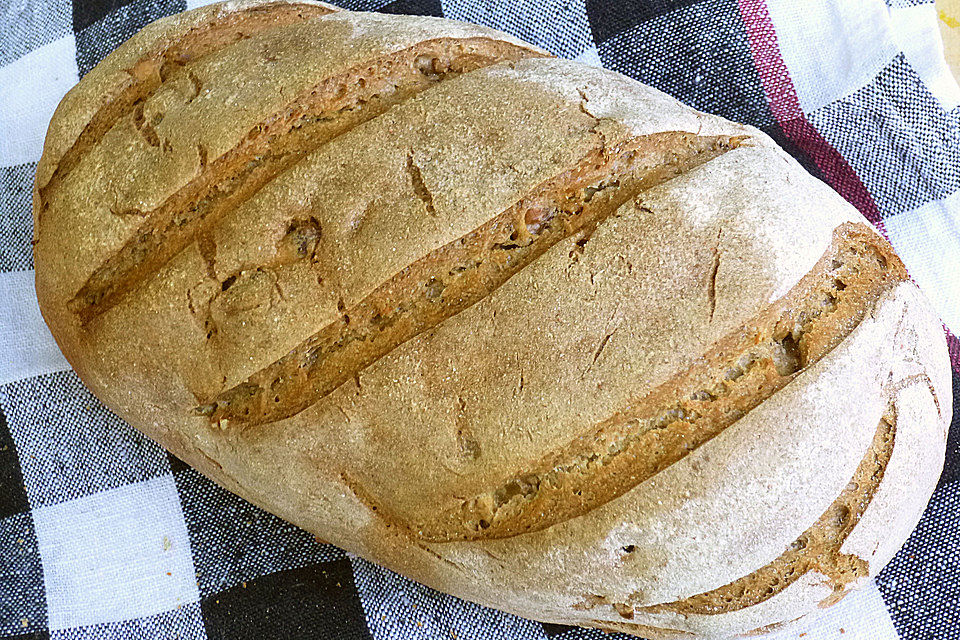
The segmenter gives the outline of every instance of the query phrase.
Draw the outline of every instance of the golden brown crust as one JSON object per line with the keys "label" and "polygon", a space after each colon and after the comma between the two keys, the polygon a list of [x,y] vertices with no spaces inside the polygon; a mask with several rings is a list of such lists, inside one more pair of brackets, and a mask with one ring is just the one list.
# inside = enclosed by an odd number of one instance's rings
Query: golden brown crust
{"label": "golden brown crust", "polygon": [[75,167],[83,153],[96,144],[115,123],[153,93],[161,83],[184,71],[187,63],[245,38],[251,37],[264,30],[330,13],[334,8],[321,5],[278,2],[257,5],[229,14],[224,18],[215,18],[194,27],[175,40],[162,40],[128,69],[129,81],[116,90],[115,95],[107,96],[77,138],[62,156],[51,176],[44,184],[38,186],[42,207],[47,193],[68,173]]}
{"label": "golden brown crust", "polygon": [[[519,202],[468,234],[415,261],[354,306],[342,309],[342,317],[296,347],[287,355],[196,410],[223,428],[256,426],[287,418],[315,403],[404,342],[429,329],[483,299],[559,241],[581,232],[580,243],[586,243],[592,230],[629,198],[711,159],[740,143],[740,139],[725,137],[695,137],[688,134],[668,133],[623,142],[608,149],[603,138],[576,166],[524,195]],[[424,202],[427,213],[434,215],[432,203],[418,170],[411,175],[412,188]]]}
{"label": "golden brown crust", "polygon": [[[716,615],[753,606],[775,596],[808,572],[814,571],[827,577],[834,591],[826,602],[837,602],[847,593],[852,583],[869,577],[868,563],[858,556],[840,553],[843,542],[862,517],[881,482],[895,444],[896,420],[895,406],[891,403],[886,415],[880,421],[874,440],[847,486],[815,524],[792,543],[784,553],[771,563],[746,576],[712,591],[692,596],[676,602],[648,606],[643,609],[652,613],[668,611],[683,614],[703,614]],[[635,615],[632,605],[627,605],[629,614],[621,614],[631,618]]]}
{"label": "golden brown crust", "polygon": [[[124,114],[83,153],[70,151],[100,108],[92,96],[121,92],[137,61],[177,42],[191,30],[254,5],[240,3],[207,7],[153,24],[109,57],[68,94],[51,124],[37,183],[46,186],[64,154],[75,154],[74,168],[58,176],[34,247],[40,310],[65,354],[87,385],[114,411],[225,487],[330,541],[439,589],[528,617],[658,637],[728,637],[796,618],[875,574],[905,539],[936,482],[950,400],[945,349],[938,323],[886,244],[846,202],[806,173],[759,131],[699,113],[617,74],[555,59],[491,30],[433,19],[336,12],[269,28],[189,62]],[[69,302],[147,228],[158,228],[231,180],[251,130],[261,151],[296,155],[210,215],[195,215],[189,233],[162,233],[160,257],[129,260],[150,268],[111,270],[98,286],[114,299],[82,324]],[[317,87],[330,87],[391,82],[387,60],[396,60],[414,95],[388,104],[369,100],[324,131],[292,135],[258,129]],[[388,317],[392,307],[410,303],[412,316],[358,352],[322,363],[299,381],[274,364],[328,333],[331,343]],[[251,422],[215,408],[226,429],[193,410],[251,381],[284,394],[257,393]],[[521,252],[525,258],[455,281],[413,281],[448,273],[464,259]],[[892,404],[897,419],[895,446],[876,449],[877,423]],[[462,66],[442,82],[421,83],[438,69],[414,50]],[[612,166],[635,146],[645,168]],[[343,95],[307,105],[323,112],[357,97]],[[534,239],[547,219],[559,226],[541,245]],[[740,143],[718,154],[714,142],[733,139]],[[438,313],[421,305],[439,291]],[[290,15],[281,3],[261,15]],[[846,488],[859,472],[869,481]],[[807,535],[803,553],[789,551]],[[851,515],[828,523],[845,506]]]}
{"label": "golden brown crust", "polygon": [[[510,481],[438,514],[431,520],[407,525],[424,539],[435,542],[500,538],[538,530],[584,514],[622,494],[684,456],[726,428],[789,383],[799,371],[820,360],[851,332],[884,292],[907,278],[905,269],[888,244],[864,225],[847,223],[837,228],[832,246],[792,291],[721,341],[692,366],[560,449],[515,475]],[[716,269],[710,277],[710,314],[714,314]],[[606,342],[601,341],[596,354],[601,352]]]}
{"label": "golden brown crust", "polygon": [[[99,142],[103,136],[119,119],[139,106],[164,82],[183,72],[187,63],[268,29],[278,27],[336,11],[337,7],[316,3],[266,2],[247,6],[225,15],[217,14],[210,15],[173,39],[160,38],[134,62],[125,69],[127,76],[108,91],[74,141],[66,147],[55,163],[37,177],[35,207],[38,216],[49,207],[49,195],[78,163],[84,153]],[[148,125],[144,134],[149,136],[152,131]],[[199,82],[194,75],[190,81]]]}
{"label": "golden brown crust", "polygon": [[[68,305],[84,324],[107,310],[174,255],[207,230],[254,193],[324,143],[444,79],[495,63],[538,54],[511,44],[483,38],[464,39],[437,39],[423,42],[402,51],[368,61],[321,82],[251,128],[240,144],[208,164],[206,147],[197,145],[201,173],[152,211],[126,210],[116,214],[146,218],[132,238],[93,272]],[[142,103],[134,111],[134,124],[153,148],[161,145],[153,126],[144,121]],[[71,148],[88,148],[97,140]]]}

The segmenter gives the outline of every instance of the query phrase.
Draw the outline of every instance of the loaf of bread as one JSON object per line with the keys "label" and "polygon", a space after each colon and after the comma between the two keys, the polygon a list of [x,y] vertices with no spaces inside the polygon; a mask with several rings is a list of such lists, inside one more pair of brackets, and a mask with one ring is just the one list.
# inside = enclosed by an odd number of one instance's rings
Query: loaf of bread
{"label": "loaf of bread", "polygon": [[559,59],[496,31],[445,20],[348,12],[309,2],[228,2],[183,13],[151,24],[99,64],[64,99],[50,124],[34,193],[36,285],[42,312],[62,350],[85,383],[113,411],[221,485],[322,538],[439,590],[536,620],[614,630],[649,637],[728,637],[776,627],[836,601],[877,574],[913,529],[939,477],[951,402],[948,362],[941,326],[888,244],[846,201],[807,173],[760,131],[696,111],[621,75]]}

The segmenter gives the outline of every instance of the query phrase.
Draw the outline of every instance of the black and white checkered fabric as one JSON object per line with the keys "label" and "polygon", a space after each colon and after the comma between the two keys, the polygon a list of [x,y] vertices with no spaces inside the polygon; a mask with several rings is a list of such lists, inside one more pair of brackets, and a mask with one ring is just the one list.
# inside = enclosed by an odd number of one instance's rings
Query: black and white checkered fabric
{"label": "black and white checkered fabric", "polygon": [[[445,596],[323,543],[215,486],[112,415],[82,385],[58,351],[40,317],[33,288],[30,203],[32,181],[49,118],[63,94],[111,50],[151,20],[197,6],[193,0],[0,0],[0,638],[142,638],[464,640],[606,638],[599,632],[535,623]],[[614,69],[662,89],[700,109],[759,126],[862,211],[892,242],[953,335],[960,331],[960,90],[944,64],[933,3],[900,0],[475,0],[341,0],[344,8],[435,15],[485,24],[511,33],[563,56]],[[917,530],[876,582],[783,638],[960,640],[960,421],[955,413],[943,478]],[[955,408],[960,408],[960,347],[950,334]]]}

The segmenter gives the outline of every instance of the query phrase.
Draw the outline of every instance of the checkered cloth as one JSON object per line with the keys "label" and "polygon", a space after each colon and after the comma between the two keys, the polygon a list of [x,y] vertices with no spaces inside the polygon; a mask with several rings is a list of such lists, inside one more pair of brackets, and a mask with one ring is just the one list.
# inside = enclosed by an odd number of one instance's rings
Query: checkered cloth
{"label": "checkered cloth", "polygon": [[[445,596],[326,544],[225,492],[113,416],[84,388],[62,357],[40,318],[33,289],[30,200],[33,176],[49,118],[62,95],[111,50],[151,20],[196,6],[189,0],[0,0],[0,413],[0,638],[442,639],[579,639],[607,637],[598,632],[534,623]],[[345,8],[436,15],[485,24],[516,35],[563,56],[614,69],[655,86],[697,108],[760,127],[851,202],[889,237],[953,334],[960,331],[960,91],[944,65],[933,3],[890,0],[660,0],[608,2],[601,0],[395,0],[345,0]],[[943,478],[917,530],[876,582],[785,637],[864,639],[960,639],[960,347],[950,336],[955,413]]]}

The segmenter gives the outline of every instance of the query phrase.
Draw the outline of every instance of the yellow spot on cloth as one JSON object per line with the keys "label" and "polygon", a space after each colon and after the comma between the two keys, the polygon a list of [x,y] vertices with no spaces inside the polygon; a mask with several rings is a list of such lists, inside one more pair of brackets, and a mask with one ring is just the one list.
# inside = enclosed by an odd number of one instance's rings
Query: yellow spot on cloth
{"label": "yellow spot on cloth", "polygon": [[166,551],[170,550],[172,547],[172,543],[170,539],[166,536],[164,536],[163,539],[163,550]]}
{"label": "yellow spot on cloth", "polygon": [[946,24],[950,28],[955,28],[960,27],[960,22],[954,17],[949,15],[943,10],[939,10],[938,12],[940,20]]}

